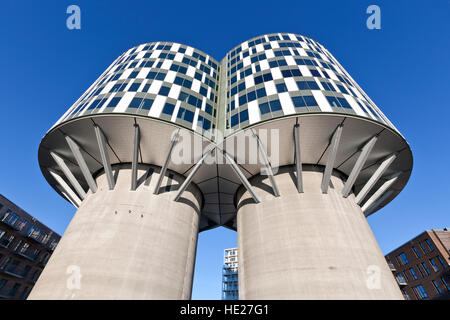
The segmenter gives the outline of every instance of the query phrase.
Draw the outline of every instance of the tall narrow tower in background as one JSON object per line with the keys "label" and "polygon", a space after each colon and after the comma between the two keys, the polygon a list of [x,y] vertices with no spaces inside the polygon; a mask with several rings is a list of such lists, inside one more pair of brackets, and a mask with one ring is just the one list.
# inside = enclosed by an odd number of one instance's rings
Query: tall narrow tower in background
{"label": "tall narrow tower in background", "polygon": [[[39,150],[39,162],[44,176],[57,192],[76,206],[78,210],[30,296],[34,299],[61,298],[105,299],[190,299],[198,232],[221,226],[238,231],[239,299],[403,299],[401,294],[365,218],[394,199],[407,183],[412,169],[412,153],[405,139],[331,54],[319,43],[301,35],[282,33],[258,36],[232,49],[220,63],[201,51],[181,44],[162,42],[144,44],[133,48],[121,55],[58,121],[43,138]],[[74,285],[67,286],[68,268],[79,272]],[[259,161],[251,161],[256,155]]]}

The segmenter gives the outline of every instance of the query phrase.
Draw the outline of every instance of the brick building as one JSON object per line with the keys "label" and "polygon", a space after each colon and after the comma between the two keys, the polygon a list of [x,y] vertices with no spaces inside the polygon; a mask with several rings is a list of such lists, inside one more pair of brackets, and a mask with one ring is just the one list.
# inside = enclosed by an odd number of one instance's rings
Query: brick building
{"label": "brick building", "polygon": [[59,235],[37,220],[2,195],[0,195],[0,299],[26,299],[54,250],[60,238]]}
{"label": "brick building", "polygon": [[411,300],[434,299],[450,299],[450,232],[445,228],[442,230],[428,230],[386,255],[386,259],[406,299]]}

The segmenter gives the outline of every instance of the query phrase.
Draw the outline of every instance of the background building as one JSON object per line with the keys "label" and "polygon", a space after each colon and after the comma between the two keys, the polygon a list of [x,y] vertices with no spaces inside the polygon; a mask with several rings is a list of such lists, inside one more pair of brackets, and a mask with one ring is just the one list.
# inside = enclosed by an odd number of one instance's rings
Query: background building
{"label": "background building", "polygon": [[2,195],[0,195],[0,299],[26,299],[29,293],[36,282],[59,241],[60,236],[34,218]]}
{"label": "background building", "polygon": [[238,259],[237,248],[231,248],[229,249],[225,249],[224,254],[224,263],[222,273],[222,300],[238,300],[239,297],[238,292]]}
{"label": "background building", "polygon": [[450,299],[450,232],[445,228],[442,230],[428,230],[419,235],[386,255],[387,262],[395,276],[405,298],[409,300],[434,299]]}
{"label": "background building", "polygon": [[[247,299],[402,299],[401,293],[365,218],[392,201],[406,185],[412,171],[412,153],[404,137],[324,46],[305,36],[289,33],[277,33],[255,37],[236,46],[219,62],[207,54],[190,46],[171,42],[145,43],[129,49],[116,59],[88,89],[60,118],[42,139],[38,156],[42,173],[52,187],[78,209],[51,261],[30,295],[34,299],[71,298],[88,299],[190,299],[198,232],[221,226],[238,231],[239,263],[239,298]],[[66,285],[66,267],[73,264],[83,269],[84,289],[72,292]],[[199,141],[200,153],[188,152],[183,162],[173,161],[172,152],[188,141]],[[381,289],[376,290],[367,286],[367,271],[374,265],[380,267]],[[236,141],[247,141],[242,154],[235,154]],[[255,154],[260,161],[249,161]],[[164,243],[150,247],[148,243]]]}

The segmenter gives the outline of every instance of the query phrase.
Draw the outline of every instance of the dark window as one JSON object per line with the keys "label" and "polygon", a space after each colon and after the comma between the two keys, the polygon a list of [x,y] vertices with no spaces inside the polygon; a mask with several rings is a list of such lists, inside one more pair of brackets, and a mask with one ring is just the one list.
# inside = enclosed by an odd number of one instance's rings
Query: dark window
{"label": "dark window", "polygon": [[248,120],[248,110],[246,110],[248,109],[244,110],[239,113],[240,115],[240,122],[243,122]]}
{"label": "dark window", "polygon": [[173,104],[167,103],[166,103],[162,111],[162,113],[169,115],[172,115],[175,107]]}
{"label": "dark window", "polygon": [[439,271],[439,269],[437,265],[437,264],[433,258],[429,259],[429,261],[434,271],[437,272]]}
{"label": "dark window", "polygon": [[420,255],[416,247],[414,246],[412,246],[412,248],[417,258],[420,258]]}
{"label": "dark window", "polygon": [[307,106],[316,106],[318,105],[314,97],[312,96],[303,96],[304,99]]}
{"label": "dark window", "polygon": [[210,104],[206,104],[205,111],[209,114],[211,115],[212,113],[212,108]]}
{"label": "dark window", "polygon": [[281,104],[279,100],[278,99],[276,100],[270,101],[270,108],[272,112],[273,112],[277,111],[282,110]]}
{"label": "dark window", "polygon": [[144,110],[150,110],[152,103],[153,105],[153,100],[151,99],[143,99],[143,101],[141,105],[141,109]]}
{"label": "dark window", "polygon": [[419,242],[419,245],[424,253],[425,255],[427,252],[427,251],[422,242]]}
{"label": "dark window", "polygon": [[138,91],[139,86],[140,88],[141,83],[133,83],[130,87],[128,91],[133,92],[134,92]]}
{"label": "dark window", "polygon": [[425,262],[423,262],[421,263],[425,270],[428,275],[432,274],[431,273],[427,266]]}
{"label": "dark window", "polygon": [[263,82],[263,78],[262,75],[258,75],[260,76],[256,76],[254,79],[255,85],[257,85]]}
{"label": "dark window", "polygon": [[132,72],[128,78],[136,78],[136,76],[137,76],[139,72],[137,71],[133,71],[135,72]]}
{"label": "dark window", "polygon": [[189,122],[193,122],[194,114],[195,113],[191,111],[186,109],[184,117],[184,121],[185,120]]}
{"label": "dark window", "polygon": [[405,253],[404,252],[399,255],[399,256],[402,263],[404,265],[408,264],[409,262]]}
{"label": "dark window", "polygon": [[144,98],[133,98],[133,99],[130,103],[128,107],[131,108],[139,108],[140,105],[143,99]]}
{"label": "dark window", "polygon": [[433,245],[429,239],[427,239],[425,240],[429,247],[431,251],[434,251],[435,249]]}
{"label": "dark window", "polygon": [[437,258],[441,264],[444,269],[447,268],[447,265],[442,258],[438,255]]}
{"label": "dark window", "polygon": [[442,282],[447,289],[449,291],[450,291],[450,287],[444,277],[442,277],[440,278]]}
{"label": "dark window", "polygon": [[232,127],[236,126],[239,122],[239,114],[237,113],[231,117],[231,127]]}
{"label": "dark window", "polygon": [[205,119],[203,119],[203,129],[205,130],[209,130],[210,128],[210,124],[211,124],[209,120]]}
{"label": "dark window", "polygon": [[119,102],[121,98],[122,97],[114,97],[116,98],[112,98],[107,107],[116,107]]}
{"label": "dark window", "polygon": [[240,96],[239,99],[239,105],[241,106],[247,103],[247,98],[245,93],[244,95]]}
{"label": "dark window", "polygon": [[252,91],[248,92],[247,96],[248,102],[250,102],[256,99],[256,93],[255,91]]}
{"label": "dark window", "polygon": [[415,288],[419,294],[422,299],[428,298],[428,294],[427,293],[425,290],[422,285],[419,285],[416,287]]}
{"label": "dark window", "polygon": [[442,294],[442,291],[438,284],[435,280],[432,280],[432,282],[435,288],[439,294]]}
{"label": "dark window", "polygon": [[309,81],[307,82],[310,89],[313,90],[319,90],[319,88],[316,82],[314,81]]}
{"label": "dark window", "polygon": [[266,92],[265,88],[263,87],[259,89],[257,89],[256,93],[257,91],[257,97],[260,98],[265,97],[267,95]]}
{"label": "dark window", "polygon": [[281,84],[276,84],[277,92],[280,93],[288,91],[286,85],[283,83],[279,83]]}
{"label": "dark window", "polygon": [[302,96],[298,96],[296,97],[292,97],[292,100],[295,107],[305,107],[306,105],[306,104],[303,99]]}
{"label": "dark window", "polygon": [[170,89],[169,87],[163,86],[160,88],[159,95],[168,96]]}
{"label": "dark window", "polygon": [[265,82],[268,81],[269,81],[273,80],[272,75],[271,73],[267,73],[263,75],[263,78]]}
{"label": "dark window", "polygon": [[259,109],[260,107],[261,114],[265,114],[270,112],[269,105],[266,101],[265,103],[263,103],[259,104]]}
{"label": "dark window", "polygon": [[416,275],[415,271],[413,267],[409,269],[410,272],[416,281],[418,278],[417,273]]}
{"label": "dark window", "polygon": [[299,90],[309,90],[309,87],[306,81],[297,81],[297,85]]}

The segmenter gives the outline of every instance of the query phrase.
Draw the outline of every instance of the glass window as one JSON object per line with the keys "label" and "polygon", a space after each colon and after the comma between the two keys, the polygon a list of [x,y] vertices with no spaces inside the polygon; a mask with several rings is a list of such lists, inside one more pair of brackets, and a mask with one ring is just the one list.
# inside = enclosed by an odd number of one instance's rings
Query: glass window
{"label": "glass window", "polygon": [[441,280],[444,285],[447,289],[449,292],[450,290],[450,288],[448,284],[445,279],[445,277],[441,277]]}
{"label": "glass window", "polygon": [[405,284],[406,282],[402,274],[400,273],[399,272],[396,276],[397,279],[400,284]]}
{"label": "glass window", "polygon": [[266,101],[265,103],[260,103],[259,105],[260,111],[262,115],[270,112],[269,105]]}
{"label": "glass window", "polygon": [[122,97],[116,97],[112,99],[111,100],[108,105],[107,107],[116,107],[119,102],[121,98]]}
{"label": "glass window", "polygon": [[427,266],[425,262],[423,262],[421,263],[425,270],[428,275],[432,274],[430,272],[430,271]]}
{"label": "glass window", "polygon": [[138,91],[139,86],[140,88],[141,83],[133,83],[130,87],[128,91],[133,92],[134,92]]}
{"label": "glass window", "polygon": [[412,248],[417,258],[420,258],[420,255],[416,247],[414,246],[412,246]]}
{"label": "glass window", "polygon": [[306,105],[306,104],[303,99],[302,96],[298,96],[296,97],[292,97],[292,100],[295,107],[305,107]]}
{"label": "glass window", "polygon": [[406,299],[407,300],[411,300],[406,290],[402,290],[403,293]]}
{"label": "glass window", "polygon": [[278,93],[280,93],[288,91],[286,85],[283,83],[278,83],[280,84],[276,84],[276,88]]}
{"label": "glass window", "polygon": [[427,293],[423,287],[424,286],[420,285],[416,287],[415,288],[419,294],[422,299],[428,298],[428,294]]}
{"label": "glass window", "polygon": [[243,122],[248,120],[249,119],[248,116],[248,111],[247,109],[240,112],[240,122]]}
{"label": "glass window", "polygon": [[429,259],[429,261],[434,271],[437,272],[439,271],[439,269],[437,265],[437,264],[433,258]]}
{"label": "glass window", "polygon": [[400,260],[404,266],[405,265],[409,263],[409,262],[405,253],[404,252],[399,255]]}
{"label": "glass window", "polygon": [[318,105],[314,97],[312,96],[305,96],[303,97],[307,106],[316,106]]}
{"label": "glass window", "polygon": [[270,108],[272,112],[273,112],[277,111],[282,110],[281,104],[279,100],[278,99],[276,100],[270,101]]}
{"label": "glass window", "polygon": [[130,103],[128,107],[131,108],[139,108],[140,105],[143,99],[144,98],[133,98],[133,99]]}
{"label": "glass window", "polygon": [[175,107],[173,104],[167,103],[166,103],[162,111],[162,113],[169,115],[172,115],[173,112]]}
{"label": "glass window", "polygon": [[239,122],[239,114],[237,113],[231,117],[231,127],[232,127],[236,126]]}
{"label": "glass window", "polygon": [[416,281],[418,278],[417,273],[416,275],[415,271],[413,267],[409,269],[410,272]]}
{"label": "glass window", "polygon": [[438,255],[437,258],[441,264],[444,269],[448,266],[447,265],[441,257],[441,256]]}
{"label": "glass window", "polygon": [[417,265],[417,267],[420,272],[423,278],[424,276],[425,278],[425,274],[421,266],[419,265]]}
{"label": "glass window", "polygon": [[432,282],[434,286],[439,294],[442,294],[442,291],[438,284],[435,280],[432,280]]}
{"label": "glass window", "polygon": [[194,114],[195,113],[191,111],[186,109],[185,111],[184,120],[188,121],[189,122],[193,122]]}
{"label": "glass window", "polygon": [[432,252],[433,250],[434,252],[435,248],[429,239],[427,239],[425,240],[429,247]]}
{"label": "glass window", "polygon": [[427,252],[427,251],[424,246],[422,242],[419,242],[419,246],[420,246],[424,254],[428,253]]}
{"label": "glass window", "polygon": [[169,87],[163,86],[160,88],[159,95],[168,96],[170,89]]}
{"label": "glass window", "polygon": [[7,281],[8,280],[2,279],[0,279],[0,290],[6,285]]}

